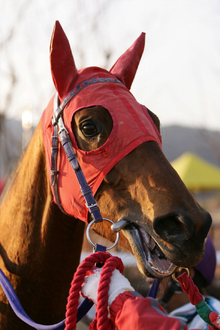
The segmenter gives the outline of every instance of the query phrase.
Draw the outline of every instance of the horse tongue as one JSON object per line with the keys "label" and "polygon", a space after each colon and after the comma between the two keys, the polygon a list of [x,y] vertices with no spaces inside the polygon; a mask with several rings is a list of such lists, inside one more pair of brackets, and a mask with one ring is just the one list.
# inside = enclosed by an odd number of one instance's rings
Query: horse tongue
{"label": "horse tongue", "polygon": [[149,251],[152,251],[155,247],[156,244],[149,234],[141,228],[138,230],[140,230],[141,236]]}
{"label": "horse tongue", "polygon": [[148,261],[152,268],[154,268],[156,270],[160,271],[160,273],[167,272],[170,268],[172,265],[172,263],[166,258],[165,257],[161,258],[160,253],[153,251],[155,253],[149,253],[148,257]]}
{"label": "horse tongue", "polygon": [[158,247],[155,242],[150,235],[141,228],[138,230],[140,230],[141,236],[144,243],[144,245],[148,261],[152,268],[160,272],[160,273],[167,272],[170,268],[172,265],[171,261],[167,259],[163,253]]}

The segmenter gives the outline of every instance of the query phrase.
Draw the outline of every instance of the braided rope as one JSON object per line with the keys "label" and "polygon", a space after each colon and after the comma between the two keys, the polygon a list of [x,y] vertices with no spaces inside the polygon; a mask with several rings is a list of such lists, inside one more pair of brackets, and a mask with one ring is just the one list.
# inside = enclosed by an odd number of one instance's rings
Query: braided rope
{"label": "braided rope", "polygon": [[96,252],[85,258],[82,262],[78,267],[71,283],[68,300],[66,308],[66,313],[65,330],[74,330],[76,329],[77,317],[77,308],[79,304],[79,300],[81,288],[84,281],[84,279],[88,270],[92,269],[93,266],[98,263],[104,263],[107,259],[111,257],[110,253],[100,251],[102,252]]}
{"label": "braided rope", "polygon": [[193,278],[188,277],[187,273],[185,272],[177,277],[178,280],[180,284],[182,289],[188,296],[191,303],[196,306],[197,311],[200,316],[205,322],[209,324],[209,329],[215,330],[220,329],[220,315],[212,310],[210,307],[203,298],[203,297],[196,285],[194,283],[192,279]]}
{"label": "braided rope", "polygon": [[188,296],[191,303],[191,304],[196,305],[202,301],[203,299],[203,297],[196,285],[194,283],[191,277],[188,277],[187,273],[185,271],[184,273],[178,276],[178,278],[177,278],[180,284],[182,289]]}
{"label": "braided rope", "polygon": [[116,269],[118,269],[122,274],[124,270],[124,268],[123,264],[120,258],[112,256],[112,257],[107,260],[102,268],[102,270],[99,284],[97,302],[97,313],[96,317],[97,321],[97,329],[100,330],[104,330],[108,329],[112,327],[108,318],[108,295],[109,287],[111,280],[112,272]]}
{"label": "braided rope", "polygon": [[79,302],[80,292],[86,275],[88,271],[92,269],[94,265],[99,263],[103,264],[100,280],[97,299],[97,308],[96,317],[91,324],[90,329],[96,329],[100,330],[115,329],[111,321],[108,317],[108,297],[109,285],[111,280],[112,272],[117,268],[123,274],[124,267],[122,262],[120,258],[111,256],[111,254],[107,252],[100,251],[92,254],[84,259],[77,269],[73,279],[71,283],[68,300],[66,308],[66,313],[65,330],[75,330],[77,321],[77,309]]}

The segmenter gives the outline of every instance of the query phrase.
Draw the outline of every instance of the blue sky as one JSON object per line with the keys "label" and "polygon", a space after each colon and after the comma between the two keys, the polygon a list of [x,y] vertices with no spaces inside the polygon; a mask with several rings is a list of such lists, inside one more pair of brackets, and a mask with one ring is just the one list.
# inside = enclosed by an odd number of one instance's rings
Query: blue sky
{"label": "blue sky", "polygon": [[[69,39],[78,68],[95,65],[109,69],[117,59],[134,41],[142,31],[146,33],[146,47],[138,71],[131,90],[138,101],[144,104],[159,116],[163,126],[174,124],[186,125],[192,127],[201,127],[219,130],[220,122],[220,2],[216,0],[87,0],[65,0],[61,1],[53,0],[2,0],[0,6],[0,109],[5,109],[5,99],[10,87],[10,67],[14,68],[18,81],[16,87],[13,91],[13,100],[6,112],[7,116],[21,118],[22,111],[29,107],[32,108],[35,123],[38,121],[54,90],[50,74],[49,61],[49,42],[53,26],[56,19],[60,21]],[[12,27],[15,27],[13,37],[9,42],[2,44]],[[106,59],[106,53],[110,54],[108,62]]]}

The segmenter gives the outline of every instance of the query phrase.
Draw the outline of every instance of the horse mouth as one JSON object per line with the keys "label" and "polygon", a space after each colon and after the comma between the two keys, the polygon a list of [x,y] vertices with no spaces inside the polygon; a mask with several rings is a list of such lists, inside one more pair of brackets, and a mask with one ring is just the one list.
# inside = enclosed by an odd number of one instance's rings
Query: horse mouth
{"label": "horse mouth", "polygon": [[130,224],[123,229],[122,229],[124,234],[129,241],[131,248],[136,259],[139,270],[146,276],[151,277],[157,278],[161,278],[169,276],[174,272],[177,266],[172,263],[165,255],[151,236],[144,230],[140,227],[138,227],[132,224]]}

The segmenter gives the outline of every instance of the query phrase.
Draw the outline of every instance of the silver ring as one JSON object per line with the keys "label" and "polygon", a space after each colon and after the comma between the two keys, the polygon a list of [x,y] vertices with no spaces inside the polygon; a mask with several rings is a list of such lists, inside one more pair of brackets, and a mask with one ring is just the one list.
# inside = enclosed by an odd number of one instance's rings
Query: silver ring
{"label": "silver ring", "polygon": [[[90,231],[90,227],[95,223],[95,220],[92,220],[89,224],[87,228],[86,234],[87,236],[87,238],[94,248],[97,245],[91,240],[89,232]],[[119,232],[117,232],[116,235],[116,239],[114,243],[110,247],[106,247],[106,250],[113,249],[111,248],[115,247],[118,242],[119,238]],[[107,218],[103,218],[103,220],[105,220],[111,223],[112,224],[113,224],[115,223],[111,220]]]}

